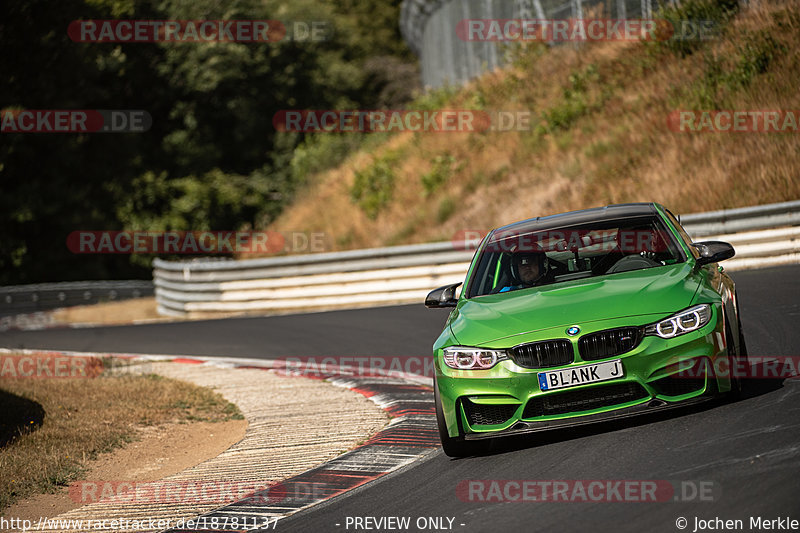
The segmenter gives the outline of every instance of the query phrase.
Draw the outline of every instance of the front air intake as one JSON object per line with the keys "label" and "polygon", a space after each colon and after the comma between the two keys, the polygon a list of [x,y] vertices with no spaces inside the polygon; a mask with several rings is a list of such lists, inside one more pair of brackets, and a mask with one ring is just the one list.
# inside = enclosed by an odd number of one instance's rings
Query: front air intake
{"label": "front air intake", "polygon": [[505,423],[513,416],[519,406],[516,404],[494,404],[490,405],[480,404],[476,404],[465,398],[462,403],[467,419],[470,425],[492,425]]}
{"label": "front air intake", "polygon": [[572,413],[612,406],[646,398],[650,396],[642,386],[634,382],[624,382],[610,385],[602,385],[540,395],[533,398],[527,404],[523,414],[523,419]]}
{"label": "front air intake", "polygon": [[618,356],[631,350],[639,344],[642,338],[641,329],[637,327],[625,327],[600,331],[582,336],[578,343],[579,352],[581,357],[584,361],[593,361]]}
{"label": "front air intake", "polygon": [[522,367],[534,369],[554,367],[570,364],[574,361],[574,351],[571,342],[565,339],[557,339],[537,342],[519,345],[509,350],[510,356],[516,364]]}

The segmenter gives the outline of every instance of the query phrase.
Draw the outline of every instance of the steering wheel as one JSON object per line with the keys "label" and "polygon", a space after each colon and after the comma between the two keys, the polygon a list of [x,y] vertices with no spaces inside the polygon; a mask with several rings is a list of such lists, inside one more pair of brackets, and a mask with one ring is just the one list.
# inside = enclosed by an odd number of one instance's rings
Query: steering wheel
{"label": "steering wheel", "polygon": [[623,272],[658,266],[662,266],[663,265],[659,262],[644,256],[638,255],[628,255],[619,260],[606,271],[606,273],[614,273]]}

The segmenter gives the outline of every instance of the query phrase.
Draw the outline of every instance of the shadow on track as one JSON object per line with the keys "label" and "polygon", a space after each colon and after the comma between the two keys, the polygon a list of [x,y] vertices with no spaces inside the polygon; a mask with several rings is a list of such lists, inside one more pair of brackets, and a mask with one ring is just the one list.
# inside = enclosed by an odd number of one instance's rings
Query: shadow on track
{"label": "shadow on track", "polygon": [[36,430],[42,425],[46,413],[40,403],[0,389],[0,447],[4,446],[20,436]]}

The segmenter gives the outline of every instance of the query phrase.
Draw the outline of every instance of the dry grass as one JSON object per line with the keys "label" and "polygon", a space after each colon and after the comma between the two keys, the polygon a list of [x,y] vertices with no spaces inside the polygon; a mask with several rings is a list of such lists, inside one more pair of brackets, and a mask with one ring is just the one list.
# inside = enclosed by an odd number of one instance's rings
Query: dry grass
{"label": "dry grass", "polygon": [[154,297],[146,297],[114,302],[108,302],[91,305],[70,307],[56,310],[52,314],[55,323],[78,323],[101,324],[123,324],[141,321],[160,320],[168,320],[157,313],[157,304]]}
{"label": "dry grass", "polygon": [[138,428],[176,422],[201,421],[222,421],[241,418],[238,408],[210,389],[154,375],[117,374],[109,377],[102,375],[93,379],[66,378],[62,379],[0,379],[0,427],[11,430],[17,436],[0,448],[0,511],[14,501],[38,493],[48,493],[78,478],[97,455],[121,446],[136,439]]}
{"label": "dry grass", "polygon": [[[460,229],[486,229],[524,218],[612,203],[655,200],[683,213],[800,199],[800,134],[672,133],[667,127],[667,115],[675,109],[800,109],[796,72],[800,71],[800,4],[796,1],[764,2],[734,18],[720,38],[705,42],[686,58],[658,46],[636,43],[597,43],[575,48],[566,45],[548,50],[534,45],[523,52],[515,66],[487,75],[466,87],[445,107],[496,110],[533,110],[542,127],[526,132],[499,133],[399,134],[369,153],[359,152],[339,167],[315,177],[271,228],[326,232],[335,250],[450,239]],[[355,174],[389,152],[400,153],[391,200],[372,220],[349,198]],[[741,83],[731,82],[752,43],[756,45],[769,38],[774,54],[765,69]],[[457,169],[434,194],[426,194],[420,178],[431,170],[437,156],[451,157]],[[559,126],[549,119],[566,114],[565,124]],[[583,107],[571,116],[570,106]],[[723,74],[713,76],[717,64]]]}

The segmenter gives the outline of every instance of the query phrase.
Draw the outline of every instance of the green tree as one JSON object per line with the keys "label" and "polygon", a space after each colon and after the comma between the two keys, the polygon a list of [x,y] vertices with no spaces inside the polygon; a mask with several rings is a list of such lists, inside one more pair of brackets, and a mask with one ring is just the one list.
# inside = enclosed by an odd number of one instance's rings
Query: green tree
{"label": "green tree", "polygon": [[[112,255],[90,256],[72,254],[66,247],[66,235],[75,230],[257,229],[275,219],[307,172],[325,168],[326,163],[310,163],[308,154],[318,153],[302,134],[276,132],[271,119],[281,109],[367,108],[403,100],[411,91],[398,82],[416,68],[397,31],[398,1],[336,4],[321,0],[236,0],[228,3],[215,0],[64,0],[58,3],[33,0],[0,5],[0,65],[6,81],[0,87],[0,105],[4,108],[49,109],[144,109],[154,118],[152,128],[144,133],[108,134],[0,134],[0,280],[1,284],[82,279],[149,277],[148,258]],[[322,21],[331,29],[327,41],[315,42],[286,39],[279,42],[251,43],[222,42],[192,43],[78,43],[70,41],[66,29],[73,19],[267,19],[284,21],[291,30],[294,22]],[[359,143],[348,142],[337,145],[333,163]],[[295,149],[302,144],[302,163],[293,162]]]}

